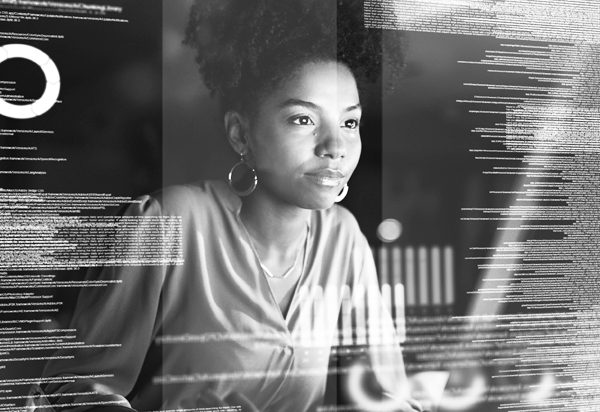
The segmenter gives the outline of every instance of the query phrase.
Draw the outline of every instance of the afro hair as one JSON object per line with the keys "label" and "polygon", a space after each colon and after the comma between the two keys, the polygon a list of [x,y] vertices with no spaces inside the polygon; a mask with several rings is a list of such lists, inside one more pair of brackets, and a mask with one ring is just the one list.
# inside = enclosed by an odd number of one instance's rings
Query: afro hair
{"label": "afro hair", "polygon": [[386,48],[386,72],[391,77],[386,82],[386,87],[390,87],[404,65],[399,32],[391,33],[391,41],[383,46],[381,30],[365,27],[363,16],[363,0],[196,0],[192,6],[185,34],[184,43],[196,49],[200,74],[211,95],[221,97],[223,111],[231,109],[248,110],[256,106],[251,104],[275,87],[303,63],[321,61],[337,61],[347,66],[353,74],[361,91],[366,84],[375,83],[381,78],[383,60],[382,46]]}

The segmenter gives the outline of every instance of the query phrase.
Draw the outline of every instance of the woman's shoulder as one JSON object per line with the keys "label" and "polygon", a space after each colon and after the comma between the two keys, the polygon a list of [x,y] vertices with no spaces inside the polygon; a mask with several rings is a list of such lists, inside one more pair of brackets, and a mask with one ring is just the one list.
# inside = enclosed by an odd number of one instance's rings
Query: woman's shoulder
{"label": "woman's shoulder", "polygon": [[354,242],[359,239],[362,240],[364,236],[354,215],[347,209],[343,206],[336,204],[331,207],[332,208],[316,212],[314,219],[319,231],[321,231],[323,236],[331,237],[335,237],[336,242],[345,240]]}
{"label": "woman's shoulder", "polygon": [[345,207],[339,204],[335,204],[329,208],[322,211],[323,219],[335,225],[350,225],[354,227],[358,228],[358,223],[356,219],[352,213]]}
{"label": "woman's shoulder", "polygon": [[169,186],[138,198],[139,207],[142,211],[150,209],[160,209],[160,213],[164,215],[174,215],[183,216],[195,213],[209,212],[226,207],[232,210],[238,207],[239,199],[229,189],[225,182],[218,181],[207,180]]}
{"label": "woman's shoulder", "polygon": [[327,269],[322,273],[320,282],[325,283],[332,281],[337,285],[342,284],[353,284],[360,276],[370,255],[370,248],[367,240],[362,232],[356,219],[352,213],[344,207],[339,205],[335,205],[327,210],[320,211],[314,215],[312,222],[316,223],[315,230],[311,231],[313,237],[311,242],[313,250],[312,256],[318,257],[321,261],[321,265]]}
{"label": "woman's shoulder", "polygon": [[147,196],[160,203],[163,213],[180,215],[193,210],[209,210],[215,207],[221,207],[226,206],[230,208],[235,208],[236,204],[239,200],[229,189],[226,183],[218,180],[201,180],[194,182],[175,185],[166,187]]}

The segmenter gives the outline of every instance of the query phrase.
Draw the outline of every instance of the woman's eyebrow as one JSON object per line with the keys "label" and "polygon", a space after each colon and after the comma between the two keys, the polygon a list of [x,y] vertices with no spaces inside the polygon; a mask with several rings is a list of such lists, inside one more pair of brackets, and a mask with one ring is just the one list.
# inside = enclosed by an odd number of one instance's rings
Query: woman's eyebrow
{"label": "woman's eyebrow", "polygon": [[[322,107],[312,102],[303,100],[295,98],[290,98],[283,102],[279,107],[281,108],[285,108],[293,106],[299,106],[307,108],[316,111],[320,111]],[[356,109],[360,109],[362,107],[360,103],[347,107],[344,111],[348,112]]]}
{"label": "woman's eyebrow", "polygon": [[347,107],[345,110],[347,112],[357,109],[361,109],[362,107],[360,103],[358,103],[352,106]]}
{"label": "woman's eyebrow", "polygon": [[295,98],[290,98],[285,101],[281,104],[278,106],[281,108],[285,108],[293,106],[299,106],[307,108],[313,110],[317,111],[322,110],[320,106],[312,102],[299,99]]}

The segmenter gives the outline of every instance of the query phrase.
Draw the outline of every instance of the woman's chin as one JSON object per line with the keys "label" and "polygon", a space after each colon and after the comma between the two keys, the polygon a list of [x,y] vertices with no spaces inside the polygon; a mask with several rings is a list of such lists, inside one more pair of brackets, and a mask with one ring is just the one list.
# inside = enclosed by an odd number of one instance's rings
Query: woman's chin
{"label": "woman's chin", "polygon": [[325,210],[331,208],[335,203],[335,195],[308,195],[304,197],[300,203],[300,207],[305,209],[316,210]]}

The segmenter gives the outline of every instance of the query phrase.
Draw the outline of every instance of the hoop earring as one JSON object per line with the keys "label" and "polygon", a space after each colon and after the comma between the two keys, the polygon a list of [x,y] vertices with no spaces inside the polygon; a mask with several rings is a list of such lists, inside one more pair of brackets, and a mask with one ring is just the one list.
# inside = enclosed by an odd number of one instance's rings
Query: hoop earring
{"label": "hoop earring", "polygon": [[256,188],[258,180],[256,172],[244,159],[244,155],[240,153],[241,161],[234,165],[230,171],[228,177],[228,182],[231,189],[239,196],[246,196],[252,193]]}
{"label": "hoop earring", "polygon": [[345,198],[347,194],[349,189],[348,184],[345,184],[345,185],[340,194],[338,194],[334,200],[336,203],[341,201]]}

